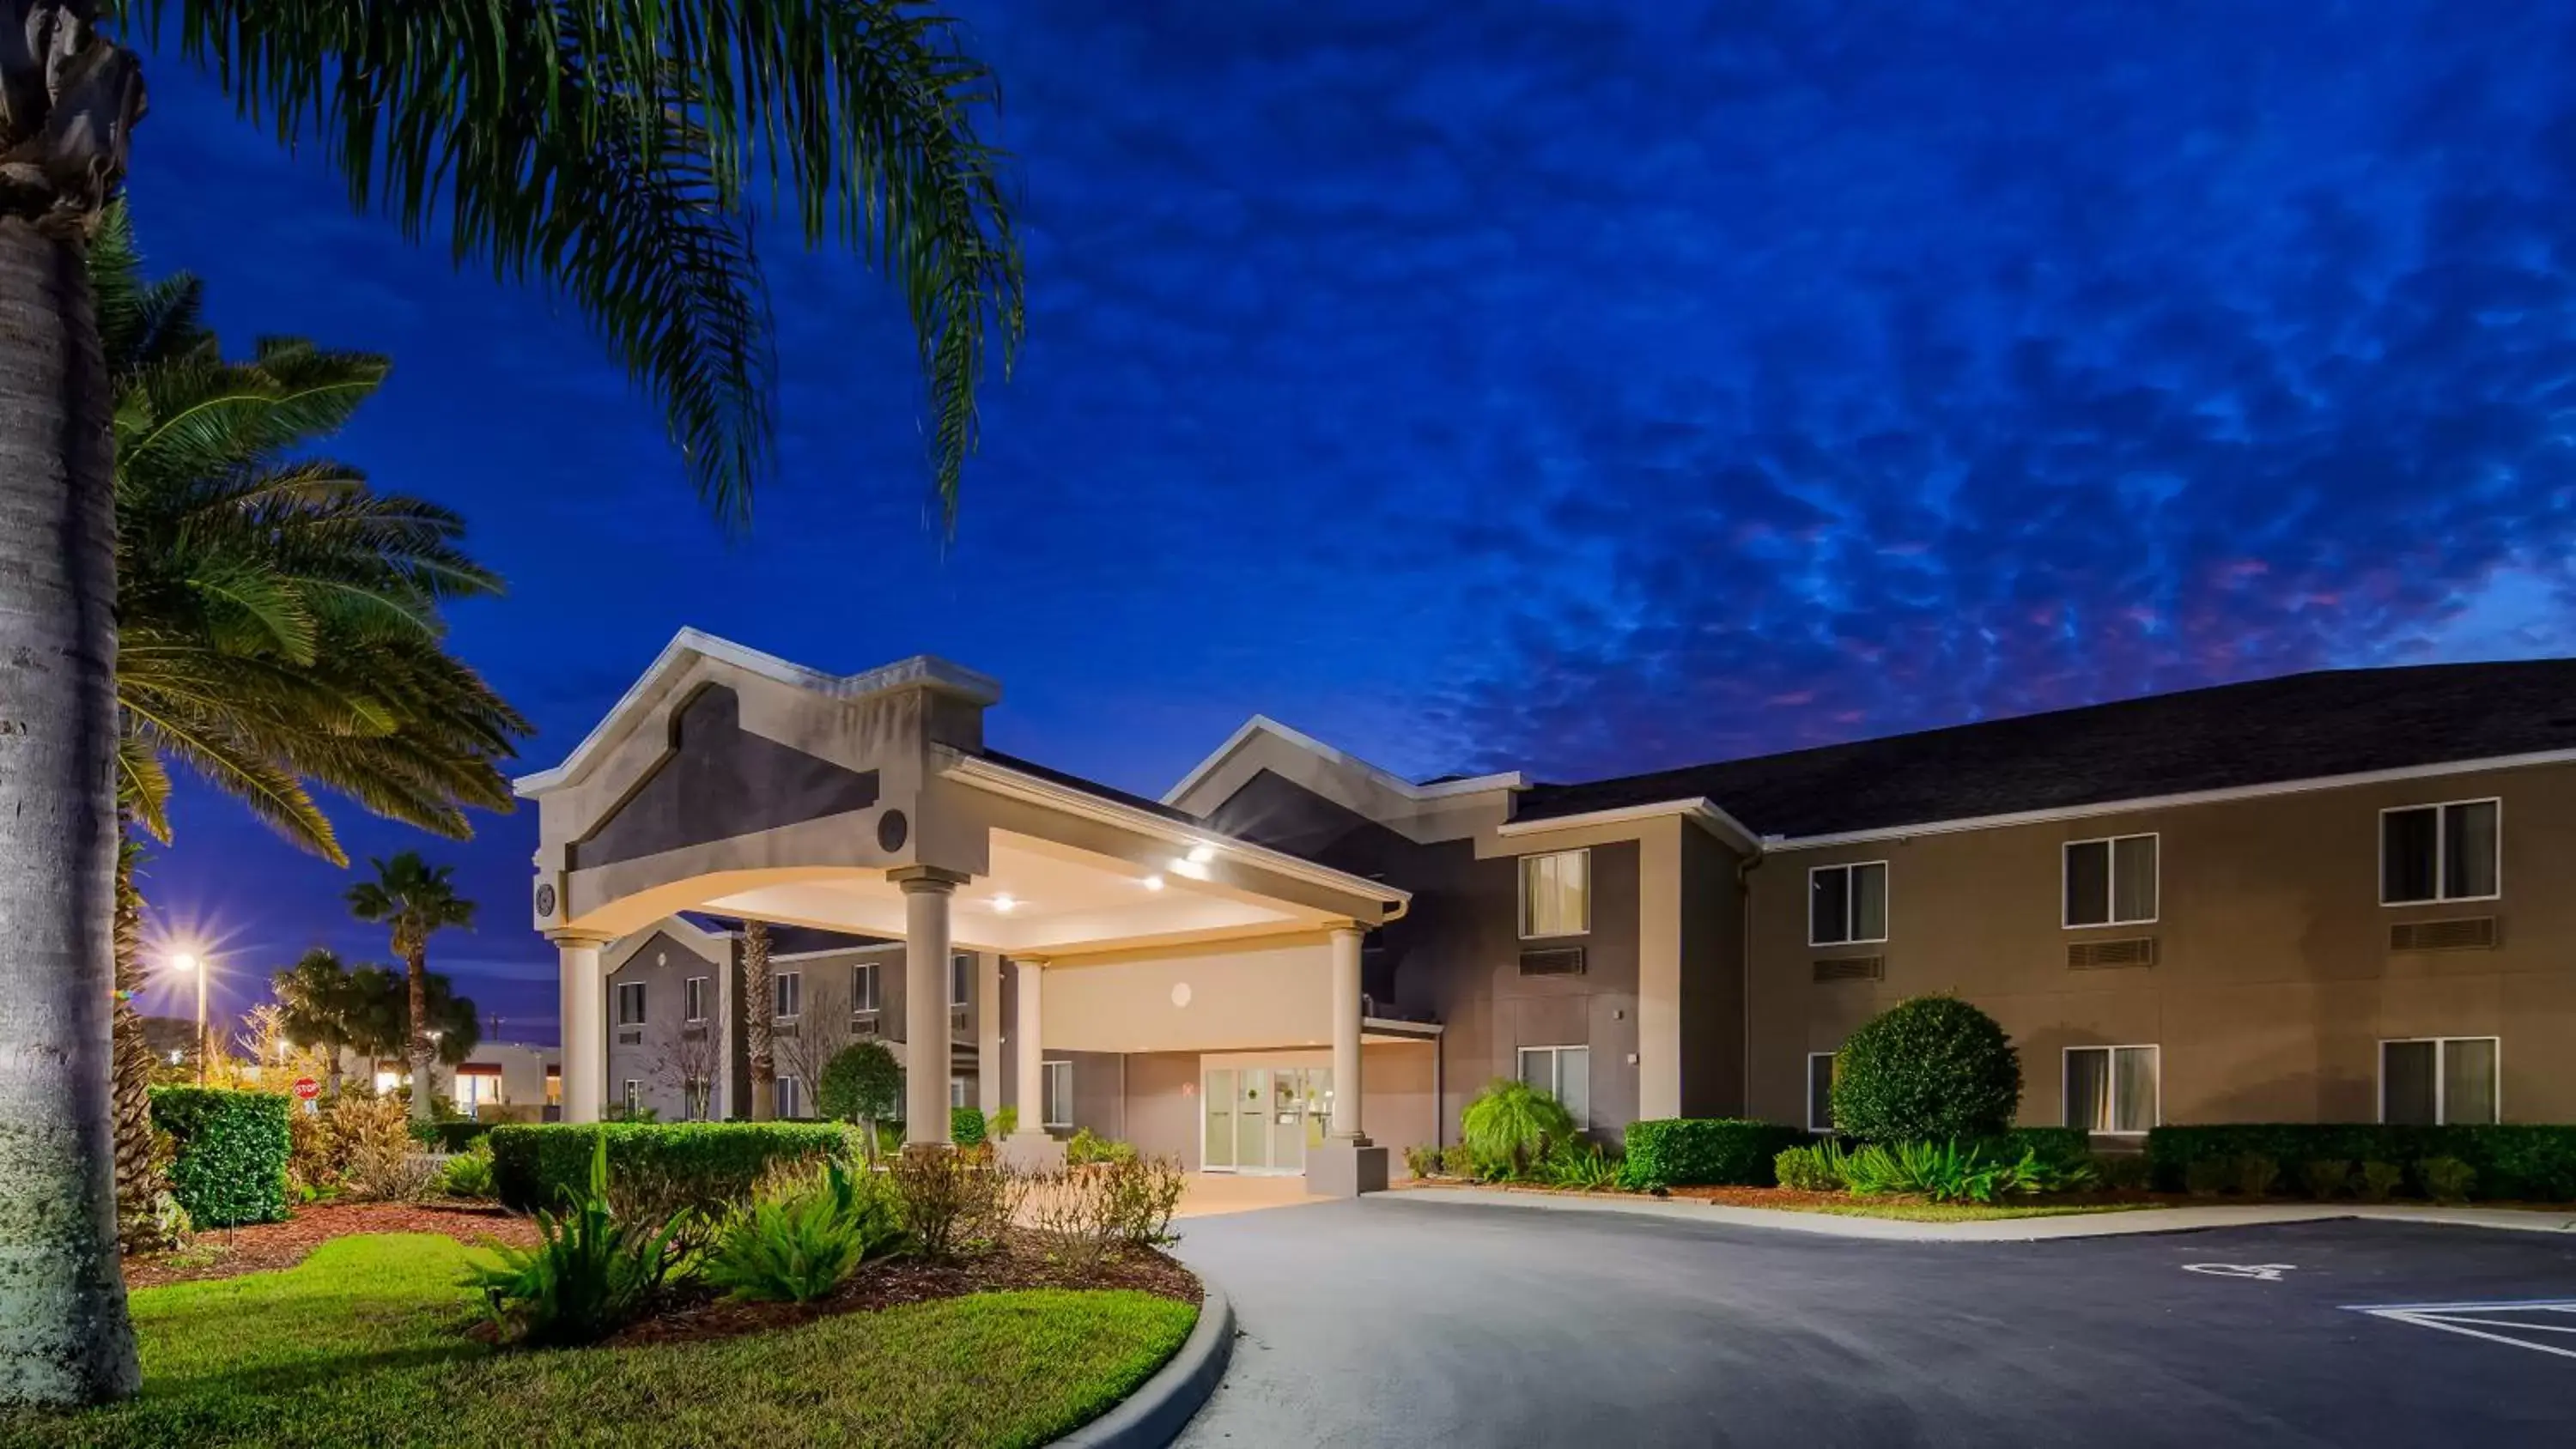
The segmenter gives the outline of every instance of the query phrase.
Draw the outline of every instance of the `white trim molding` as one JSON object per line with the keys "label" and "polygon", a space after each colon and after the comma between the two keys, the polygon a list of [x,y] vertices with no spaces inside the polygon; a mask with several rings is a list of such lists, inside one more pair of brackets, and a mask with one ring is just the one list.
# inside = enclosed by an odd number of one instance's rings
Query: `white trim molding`
{"label": "white trim molding", "polygon": [[1496,827],[1496,834],[1508,838],[1552,832],[1636,823],[1679,815],[1747,849],[1759,851],[1766,842],[1710,799],[1699,797],[1614,808],[1571,815],[1512,820]]}
{"label": "white trim molding", "polygon": [[1372,782],[1408,800],[1421,801],[1500,790],[1524,789],[1528,782],[1521,772],[1511,771],[1418,785],[1262,714],[1255,714],[1160,797],[1162,804],[1175,805],[1257,735],[1267,735],[1324,760],[1366,776]]}

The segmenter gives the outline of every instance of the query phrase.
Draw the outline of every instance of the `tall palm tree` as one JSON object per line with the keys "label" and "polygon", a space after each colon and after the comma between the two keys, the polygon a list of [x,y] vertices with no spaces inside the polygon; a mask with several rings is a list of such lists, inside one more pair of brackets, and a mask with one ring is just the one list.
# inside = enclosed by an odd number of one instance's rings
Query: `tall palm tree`
{"label": "tall palm tree", "polygon": [[[907,305],[926,386],[932,477],[952,518],[989,340],[1011,350],[1023,315],[1019,257],[1003,198],[1002,159],[976,132],[999,99],[989,71],[957,50],[951,24],[902,0],[549,0],[437,5],[368,0],[108,0],[113,25],[169,38],[233,97],[246,121],[309,149],[343,176],[354,207],[385,212],[412,238],[442,230],[456,255],[567,298],[666,417],[692,483],[728,519],[743,518],[773,438],[770,317],[751,243],[756,210],[787,220],[806,247],[841,246],[888,272]],[[130,1394],[138,1378],[112,1235],[110,1027],[118,721],[109,395],[82,250],[117,186],[145,99],[141,62],[98,29],[96,0],[9,0],[0,65],[0,149],[11,161],[0,189],[0,700],[9,701],[0,757],[0,1041],[0,1258],[16,1266],[0,1282],[0,1402],[75,1403]]]}
{"label": "tall palm tree", "polygon": [[358,1032],[357,1014],[361,1006],[348,971],[336,952],[319,946],[306,951],[292,967],[276,972],[271,982],[284,1016],[284,1028],[291,1038],[316,1045],[327,1054],[327,1092],[336,1098],[342,1087],[342,1055]]}
{"label": "tall palm tree", "polygon": [[451,866],[429,866],[416,851],[402,851],[389,859],[371,860],[377,878],[356,882],[346,894],[353,915],[363,921],[389,926],[392,950],[404,963],[407,976],[406,1042],[413,1089],[409,1111],[415,1120],[428,1120],[432,1114],[432,1069],[435,1058],[427,1033],[432,1026],[426,951],[430,937],[445,927],[470,928],[477,905],[454,892]]}
{"label": "tall palm tree", "polygon": [[767,1122],[775,1117],[774,987],[768,923],[746,919],[743,923],[742,949],[745,1025],[750,1084],[750,1119]]}
{"label": "tall palm tree", "polygon": [[[381,356],[323,351],[297,338],[264,339],[253,361],[229,363],[199,317],[203,288],[185,273],[146,282],[122,204],[111,206],[87,255],[115,409],[119,608],[124,644],[117,663],[119,820],[167,842],[171,759],[245,804],[292,842],[339,865],[347,860],[307,781],[339,792],[374,812],[447,836],[470,835],[464,808],[508,809],[511,800],[499,766],[528,725],[444,647],[443,603],[498,591],[498,581],[460,552],[461,521],[433,504],[372,492],[357,468],[307,454],[377,391],[389,368]],[[148,1221],[151,1144],[140,1029],[126,1029],[141,971],[131,931],[117,936],[116,1173],[120,1222]],[[114,889],[120,914],[140,916],[131,853],[121,855]]]}

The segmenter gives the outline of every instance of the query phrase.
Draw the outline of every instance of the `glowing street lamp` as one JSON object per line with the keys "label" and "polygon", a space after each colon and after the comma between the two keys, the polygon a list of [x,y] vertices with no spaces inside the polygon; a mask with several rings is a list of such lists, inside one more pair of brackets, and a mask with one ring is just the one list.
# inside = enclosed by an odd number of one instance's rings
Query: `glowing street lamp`
{"label": "glowing street lamp", "polygon": [[207,1015],[207,979],[209,972],[204,962],[193,953],[182,952],[173,957],[170,964],[177,971],[194,974],[196,983],[195,1045],[197,1057],[197,1085],[205,1086],[207,1066],[206,1037]]}

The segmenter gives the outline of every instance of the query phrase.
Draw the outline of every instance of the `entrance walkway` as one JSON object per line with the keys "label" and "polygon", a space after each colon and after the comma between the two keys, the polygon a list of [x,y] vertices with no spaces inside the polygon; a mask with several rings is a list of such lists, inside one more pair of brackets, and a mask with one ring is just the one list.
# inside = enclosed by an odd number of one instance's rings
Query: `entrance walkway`
{"label": "entrance walkway", "polygon": [[1335,1200],[1307,1192],[1303,1176],[1242,1175],[1229,1173],[1188,1173],[1187,1182],[1176,1218],[1190,1218],[1240,1213],[1276,1207],[1309,1205]]}

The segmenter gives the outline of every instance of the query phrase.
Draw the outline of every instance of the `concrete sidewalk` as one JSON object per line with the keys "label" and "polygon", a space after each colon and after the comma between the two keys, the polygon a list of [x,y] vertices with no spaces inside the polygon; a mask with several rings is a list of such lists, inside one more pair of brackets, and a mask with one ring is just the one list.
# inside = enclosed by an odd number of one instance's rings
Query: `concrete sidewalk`
{"label": "concrete sidewalk", "polygon": [[1826,1213],[1739,1207],[1681,1198],[1526,1191],[1474,1186],[1412,1187],[1390,1195],[1408,1201],[1428,1201],[1566,1212],[1624,1214],[1771,1229],[1825,1236],[1908,1242],[2006,1242],[2137,1235],[2345,1219],[2429,1223],[2543,1233],[2576,1233],[2576,1212],[2358,1204],[2247,1204],[2142,1209],[1954,1223],[1932,1223]]}

